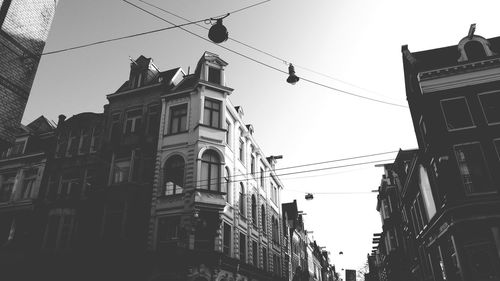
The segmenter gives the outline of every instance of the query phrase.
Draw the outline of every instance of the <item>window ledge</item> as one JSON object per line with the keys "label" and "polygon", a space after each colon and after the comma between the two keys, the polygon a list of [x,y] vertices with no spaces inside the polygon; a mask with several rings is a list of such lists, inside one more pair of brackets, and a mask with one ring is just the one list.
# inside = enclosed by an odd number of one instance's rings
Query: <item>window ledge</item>
{"label": "window ledge", "polygon": [[215,127],[201,123],[199,123],[193,128],[195,129],[199,127],[211,128],[212,129],[223,132],[227,132],[225,131],[227,130],[219,127]]}
{"label": "window ledge", "polygon": [[188,133],[188,130],[183,130],[185,131],[181,131],[174,133],[168,133],[163,135],[166,136],[168,137],[169,136],[181,135],[182,134]]}

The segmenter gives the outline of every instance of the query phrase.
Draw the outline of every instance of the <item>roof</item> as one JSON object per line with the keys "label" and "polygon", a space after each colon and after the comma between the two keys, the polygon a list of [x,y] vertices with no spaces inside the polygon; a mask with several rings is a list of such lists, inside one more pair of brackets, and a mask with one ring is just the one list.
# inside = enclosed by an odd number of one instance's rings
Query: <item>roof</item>
{"label": "roof", "polygon": [[[416,52],[411,52],[411,56],[415,59],[416,68],[420,71],[424,71],[434,69],[443,68],[460,64],[462,64],[457,61],[460,57],[460,52],[457,45],[454,45],[435,49],[427,50]],[[495,53],[500,54],[500,37],[494,37],[487,39],[490,49]],[[409,61],[409,57],[403,56],[405,60]],[[403,48],[403,54],[406,47],[406,44]]]}

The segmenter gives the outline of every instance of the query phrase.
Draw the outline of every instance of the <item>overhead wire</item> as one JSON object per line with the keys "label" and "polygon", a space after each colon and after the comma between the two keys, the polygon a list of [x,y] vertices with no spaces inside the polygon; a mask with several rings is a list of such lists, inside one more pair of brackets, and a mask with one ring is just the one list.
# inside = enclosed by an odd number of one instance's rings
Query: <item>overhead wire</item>
{"label": "overhead wire", "polygon": [[[359,89],[368,92],[387,98],[389,98],[385,96],[380,94],[364,88],[349,82],[336,78],[330,75],[325,74],[295,63],[293,65],[296,67],[310,72],[345,84]],[[286,64],[289,60],[282,58],[263,50],[250,45],[250,44],[241,41],[230,36],[229,35],[228,40],[233,41],[248,48],[277,60]],[[177,14],[173,12],[143,0],[137,0],[147,5],[157,9],[175,17],[179,18],[185,21],[190,22],[191,20]],[[195,25],[204,29],[209,30],[208,28],[202,25],[196,23]],[[266,0],[262,2],[267,2]],[[260,2],[256,4],[263,3]],[[231,13],[234,14],[234,12]]]}
{"label": "overhead wire", "polygon": [[[233,11],[226,13],[226,14],[200,20],[192,21],[188,21],[187,23],[183,24],[176,25],[176,24],[169,23],[173,25],[173,26],[153,30],[134,34],[125,36],[118,37],[110,39],[98,41],[77,46],[62,49],[43,53],[39,56],[54,54],[72,50],[88,47],[105,43],[126,39],[145,35],[159,32],[171,29],[178,28],[189,25],[193,24],[197,24],[201,22],[205,22],[223,16],[236,13],[267,2],[272,0],[265,0]],[[124,0],[124,2],[131,4],[130,2]]]}
{"label": "overhead wire", "polygon": [[[213,43],[212,41],[185,28],[179,27],[182,30],[192,35],[217,46],[230,52],[245,58],[256,63],[269,68],[288,75],[288,72],[276,67],[270,65],[249,56],[236,51],[222,45]],[[407,108],[407,106],[399,104],[376,99],[357,94],[331,86],[330,86],[299,76],[299,78],[310,83],[329,89],[342,93],[360,98],[380,103],[399,107],[403,108]],[[132,6],[152,16],[170,24],[175,25],[174,23],[157,15],[152,12],[145,9],[127,0],[121,0]]]}
{"label": "overhead wire", "polygon": [[[206,38],[188,30],[182,27],[189,25],[213,19],[214,18],[209,18],[178,25],[159,16],[127,0],[121,0],[124,2],[148,14],[172,25],[172,26],[164,28],[119,37],[90,43],[43,53],[39,56],[54,54],[72,50],[79,49],[96,45],[110,42],[144,35],[158,32],[171,29],[178,28],[192,35],[210,43],[214,43]],[[407,108],[407,106],[395,103],[368,97],[334,87],[302,77],[299,77],[304,81],[332,90],[345,94],[379,103],[405,108]],[[215,44],[219,47],[256,63],[284,74],[288,74],[286,71],[263,62],[224,46]],[[233,12],[238,12],[264,3],[269,1],[264,1],[239,9]]]}

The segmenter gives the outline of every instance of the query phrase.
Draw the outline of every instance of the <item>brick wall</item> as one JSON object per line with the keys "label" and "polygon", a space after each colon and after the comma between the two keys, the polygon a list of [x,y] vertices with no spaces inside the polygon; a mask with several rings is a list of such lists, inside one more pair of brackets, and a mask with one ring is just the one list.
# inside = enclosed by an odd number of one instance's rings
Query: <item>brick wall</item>
{"label": "brick wall", "polygon": [[1,26],[0,31],[0,151],[14,141],[14,128],[18,127],[22,118],[32,85],[40,58],[55,11],[57,0],[1,0],[0,5],[0,22]]}

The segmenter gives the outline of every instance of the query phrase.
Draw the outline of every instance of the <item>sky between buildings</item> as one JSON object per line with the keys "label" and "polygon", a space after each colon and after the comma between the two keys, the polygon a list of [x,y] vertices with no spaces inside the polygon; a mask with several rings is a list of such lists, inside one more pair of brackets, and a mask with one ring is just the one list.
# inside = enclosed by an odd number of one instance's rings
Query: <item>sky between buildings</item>
{"label": "sky between buildings", "polygon": [[[356,98],[302,80],[293,86],[285,82],[287,75],[263,66],[198,38],[178,28],[157,33],[42,57],[23,121],[27,123],[42,115],[56,122],[59,114],[70,116],[82,112],[102,112],[106,95],[114,92],[128,77],[130,59],[142,55],[152,58],[161,71],[179,66],[192,72],[204,51],[214,52],[229,63],[225,73],[227,86],[235,89],[230,98],[234,104],[243,106],[245,122],[254,126],[256,140],[267,155],[283,155],[276,168],[282,168],[355,156],[413,148],[417,146],[408,109]],[[406,106],[400,45],[408,44],[410,51],[419,51],[457,44],[468,32],[470,24],[477,23],[476,34],[488,38],[500,35],[498,24],[499,1],[422,1],[320,0],[274,0],[231,15],[223,21],[231,37],[280,58],[275,59],[229,40],[221,45],[287,72],[285,61],[295,64],[298,76],[368,97]],[[379,187],[382,169],[367,165],[282,176],[284,187],[282,203],[297,199],[299,208],[304,211],[306,227],[321,246],[325,245],[338,269],[347,268],[359,269],[366,261],[366,254],[371,252],[372,233],[381,231],[380,217],[376,210],[376,193],[368,193]],[[45,52],[170,26],[164,22],[120,0],[67,0],[59,2]],[[178,1],[144,0],[193,21],[221,15],[258,2],[258,0],[233,1],[188,0]],[[394,158],[394,154],[283,171],[277,174]],[[136,0],[130,1],[178,25],[186,22]],[[208,31],[197,26],[187,26],[189,30],[205,37]],[[303,199],[306,192],[317,193],[310,202]],[[365,192],[361,194],[318,194],[333,192]],[[299,66],[324,74],[320,75]]]}

